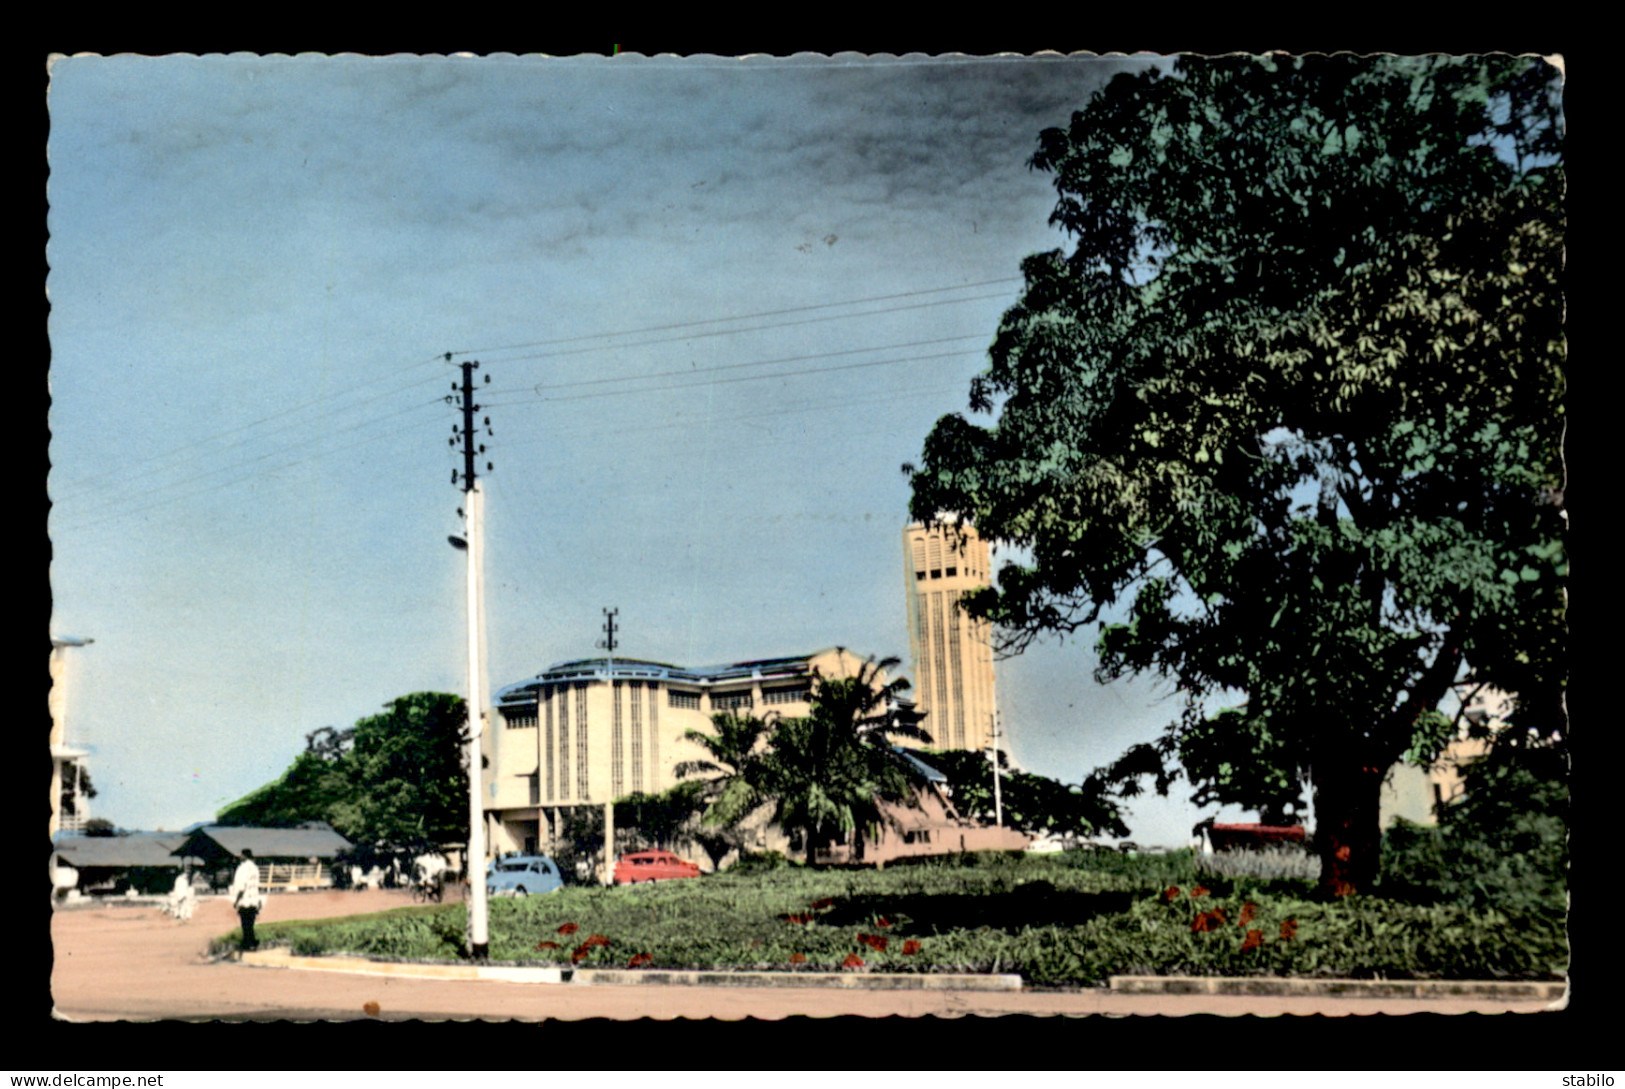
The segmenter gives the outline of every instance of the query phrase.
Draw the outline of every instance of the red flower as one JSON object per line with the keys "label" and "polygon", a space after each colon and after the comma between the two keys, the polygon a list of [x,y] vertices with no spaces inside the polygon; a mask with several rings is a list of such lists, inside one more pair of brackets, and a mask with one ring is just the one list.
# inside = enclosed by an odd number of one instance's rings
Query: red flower
{"label": "red flower", "polygon": [[1208,931],[1214,929],[1214,921],[1211,915],[1205,911],[1197,914],[1192,920],[1191,929],[1192,933],[1199,933]]}
{"label": "red flower", "polygon": [[573,950],[571,956],[571,960],[572,964],[578,963],[584,959],[589,955],[591,946],[582,945]]}
{"label": "red flower", "polygon": [[579,926],[574,923],[566,923],[558,927],[557,932],[564,935],[570,935],[575,933],[579,930]]}
{"label": "red flower", "polygon": [[830,898],[823,898],[816,901],[811,905],[814,910],[824,910],[833,906],[834,901]]}
{"label": "red flower", "polygon": [[1357,891],[1354,885],[1341,879],[1334,879],[1331,884],[1331,890],[1334,896],[1339,897],[1345,897],[1353,894]]}
{"label": "red flower", "polygon": [[855,954],[848,954],[842,963],[842,968],[860,968],[864,966],[864,961]]}
{"label": "red flower", "polygon": [[628,963],[628,968],[634,968],[643,966],[652,963],[652,956],[646,952],[637,954],[630,959]]}
{"label": "red flower", "polygon": [[787,914],[780,917],[786,922],[792,924],[805,924],[810,922],[810,916],[803,914]]}
{"label": "red flower", "polygon": [[1262,931],[1257,929],[1251,929],[1246,932],[1245,938],[1241,948],[1243,951],[1262,947],[1264,943]]}
{"label": "red flower", "polygon": [[1192,898],[1200,898],[1208,895],[1210,890],[1202,886],[1198,885],[1191,889],[1190,894]]}
{"label": "red flower", "polygon": [[804,954],[798,952],[791,955],[789,959],[789,963],[794,964],[803,964],[806,962],[806,958]]}
{"label": "red flower", "polygon": [[1163,892],[1163,897],[1167,902],[1171,902],[1180,895],[1180,889],[1176,886],[1170,886]]}
{"label": "red flower", "polygon": [[608,947],[611,941],[604,935],[595,933],[591,935],[582,943],[582,947],[590,949],[596,946]]}
{"label": "red flower", "polygon": [[902,952],[906,955],[913,955],[921,951],[921,945],[919,940],[909,939],[904,942]]}
{"label": "red flower", "polygon": [[1280,937],[1282,941],[1289,941],[1294,938],[1297,930],[1297,921],[1294,919],[1289,919],[1282,922],[1280,928]]}
{"label": "red flower", "polygon": [[1237,924],[1244,927],[1255,917],[1257,910],[1257,904],[1250,902],[1246,902],[1243,907]]}
{"label": "red flower", "polygon": [[1215,908],[1211,913],[1212,918],[1215,924],[1215,930],[1218,924],[1222,924],[1227,921],[1226,916],[1223,910],[1219,908]]}
{"label": "red flower", "polygon": [[876,923],[877,926],[883,928],[889,928],[892,924],[886,917],[882,916],[877,918]]}
{"label": "red flower", "polygon": [[867,943],[871,948],[878,952],[885,952],[889,943],[889,937],[882,935],[873,935],[868,938]]}
{"label": "red flower", "polygon": [[1349,845],[1344,845],[1337,848],[1334,854],[1336,859],[1340,861],[1348,861],[1351,855],[1351,849]]}
{"label": "red flower", "polygon": [[561,948],[559,943],[549,940],[544,940],[535,947],[537,951]]}

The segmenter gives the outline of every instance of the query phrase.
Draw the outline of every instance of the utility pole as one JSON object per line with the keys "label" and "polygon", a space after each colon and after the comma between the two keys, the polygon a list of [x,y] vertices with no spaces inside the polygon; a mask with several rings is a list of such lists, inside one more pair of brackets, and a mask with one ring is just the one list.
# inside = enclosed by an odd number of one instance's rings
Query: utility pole
{"label": "utility pole", "polygon": [[[605,857],[600,882],[606,886],[613,885],[615,862],[614,837],[615,832],[613,786],[604,807],[604,847]],[[606,651],[606,680],[612,706],[612,715],[616,713],[615,708],[616,694],[613,673],[613,654],[616,646],[615,629],[615,619],[618,614],[618,607],[602,609],[606,619],[603,629],[607,637],[596,645]],[[613,784],[613,770],[610,778]]]}
{"label": "utility pole", "polygon": [[[489,958],[488,913],[485,865],[486,844],[482,789],[482,739],[485,715],[482,679],[482,641],[483,493],[477,484],[476,456],[485,453],[485,447],[477,443],[473,373],[479,362],[461,362],[462,383],[451,388],[461,393],[462,428],[454,428],[453,447],[462,438],[464,466],[461,476],[453,469],[452,483],[463,487],[467,541],[451,538],[451,543],[467,552],[468,739],[465,743],[469,783],[469,829],[466,864],[470,886],[468,941],[469,957],[480,961]],[[489,417],[483,421],[489,435]]]}
{"label": "utility pole", "polygon": [[998,713],[996,710],[993,716],[993,745],[989,755],[993,766],[993,774],[995,809],[995,820],[996,826],[1002,827],[1002,799],[1000,783],[999,754],[998,744],[1000,736],[1000,725]]}

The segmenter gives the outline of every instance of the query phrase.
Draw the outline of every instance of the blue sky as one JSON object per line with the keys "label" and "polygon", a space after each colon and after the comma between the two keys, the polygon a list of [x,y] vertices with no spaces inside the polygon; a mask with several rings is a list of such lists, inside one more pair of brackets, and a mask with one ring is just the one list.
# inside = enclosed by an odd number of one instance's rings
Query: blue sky
{"label": "blue sky", "polygon": [[[693,666],[836,646],[907,658],[901,531],[909,492],[901,471],[939,415],[961,411],[1025,254],[1064,244],[1047,223],[1055,191],[1025,165],[1043,128],[1063,124],[1112,73],[1158,61],[1117,57],[469,58],[259,56],[61,58],[51,67],[50,219],[52,633],[95,638],[75,655],[69,730],[93,750],[94,812],[134,829],[194,822],[280,773],[318,726],[346,726],[411,690],[463,691],[463,567],[445,536],[461,532],[447,351],[480,360],[488,438],[487,629],[493,687],[594,650],[605,606],[619,608],[621,653]],[[1013,758],[1030,769],[1074,782],[1176,717],[1178,704],[1150,682],[1094,685],[1089,640],[1046,643],[999,667],[999,695]],[[1181,844],[1200,813],[1177,799],[1136,804],[1129,823],[1140,842]]]}

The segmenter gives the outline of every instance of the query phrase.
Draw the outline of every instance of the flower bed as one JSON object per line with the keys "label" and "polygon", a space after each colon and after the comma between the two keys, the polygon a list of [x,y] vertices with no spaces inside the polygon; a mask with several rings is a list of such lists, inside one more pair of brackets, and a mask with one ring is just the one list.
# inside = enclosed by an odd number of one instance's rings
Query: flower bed
{"label": "flower bed", "polygon": [[[491,902],[490,955],[493,961],[566,967],[911,972],[1016,972],[1035,986],[1091,986],[1121,974],[1284,975],[1356,978],[1557,979],[1568,962],[1563,920],[1447,905],[1423,905],[1357,896],[1327,902],[1314,899],[1308,882],[1198,879],[1189,853],[1133,858],[1079,852],[1023,858],[1001,856],[875,872],[818,871],[795,868],[614,888],[567,888],[546,896]],[[261,925],[262,941],[286,941],[294,952],[454,959],[462,948],[467,906],[457,904],[315,923]]]}

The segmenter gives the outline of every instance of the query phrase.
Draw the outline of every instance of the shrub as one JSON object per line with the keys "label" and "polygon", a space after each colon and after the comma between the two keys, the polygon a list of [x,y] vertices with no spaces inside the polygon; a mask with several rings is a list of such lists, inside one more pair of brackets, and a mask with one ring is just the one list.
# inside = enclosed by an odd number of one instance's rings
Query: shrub
{"label": "shrub", "polygon": [[727,872],[737,874],[751,874],[803,866],[801,862],[788,858],[780,852],[768,851],[743,855]]}
{"label": "shrub", "polygon": [[1566,760],[1560,750],[1539,748],[1492,755],[1468,767],[1465,797],[1441,811],[1437,828],[1401,822],[1384,834],[1379,890],[1385,895],[1418,903],[1448,903],[1479,910],[1498,910],[1517,916],[1564,917],[1567,900],[1567,811]]}
{"label": "shrub", "polygon": [[1194,861],[1195,872],[1207,876],[1229,879],[1252,878],[1263,880],[1314,881],[1319,877],[1320,860],[1304,848],[1288,845],[1274,845],[1263,849],[1222,851],[1209,855],[1196,855]]}

